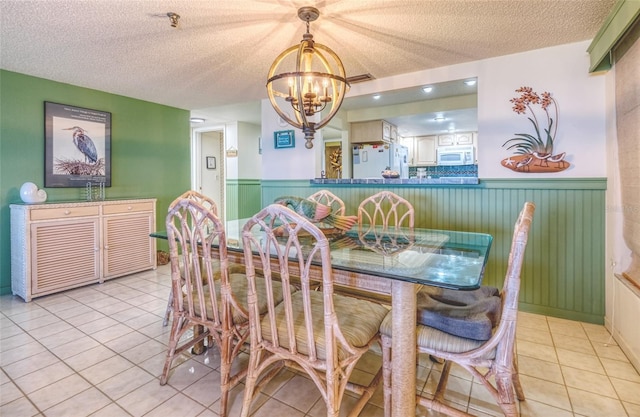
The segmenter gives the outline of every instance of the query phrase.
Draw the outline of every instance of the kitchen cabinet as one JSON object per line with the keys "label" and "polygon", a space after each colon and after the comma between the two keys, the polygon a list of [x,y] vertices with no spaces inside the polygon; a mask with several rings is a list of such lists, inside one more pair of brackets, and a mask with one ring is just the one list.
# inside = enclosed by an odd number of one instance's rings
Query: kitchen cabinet
{"label": "kitchen cabinet", "polygon": [[414,146],[415,158],[414,156],[415,164],[413,164],[419,166],[428,165],[435,165],[437,160],[436,153],[436,149],[437,137],[434,135],[427,136],[418,136],[414,138]]}
{"label": "kitchen cabinet", "polygon": [[438,135],[438,146],[444,146],[467,145],[475,145],[476,139],[476,132],[461,132],[463,133],[448,134]]}
{"label": "kitchen cabinet", "polygon": [[398,137],[398,143],[407,147],[408,151],[407,158],[408,164],[411,166],[415,165],[415,148],[414,144],[415,142],[414,137]]}
{"label": "kitchen cabinet", "polygon": [[385,142],[389,143],[396,140],[397,134],[397,128],[391,124],[383,120],[373,120],[375,121],[355,122],[350,123],[350,142],[354,144],[357,143],[368,143]]}
{"label": "kitchen cabinet", "polygon": [[428,136],[423,136],[399,138],[398,142],[408,148],[408,163],[412,166],[436,165],[436,153],[437,135],[430,135]]}
{"label": "kitchen cabinet", "polygon": [[23,204],[11,204],[11,278],[12,292],[29,302],[32,298],[57,292],[156,267],[156,241],[148,235],[155,231],[155,199],[141,199],[67,203]]}

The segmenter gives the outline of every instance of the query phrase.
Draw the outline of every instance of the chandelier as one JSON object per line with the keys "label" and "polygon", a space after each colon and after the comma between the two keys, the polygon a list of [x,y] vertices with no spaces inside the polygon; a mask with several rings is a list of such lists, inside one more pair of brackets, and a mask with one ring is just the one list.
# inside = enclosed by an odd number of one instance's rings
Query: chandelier
{"label": "chandelier", "polygon": [[[314,21],[319,17],[319,10],[313,7],[303,7],[298,10],[298,17],[306,23],[306,31],[300,44],[292,46],[284,51],[276,58],[269,71],[267,83],[267,90],[270,101],[275,110],[282,119],[294,127],[302,130],[305,136],[305,148],[312,149],[315,131],[325,126],[338,111],[349,86],[341,60],[332,50],[325,46],[314,42],[313,36],[309,31],[309,22]],[[290,115],[289,109],[293,109],[293,116]]]}

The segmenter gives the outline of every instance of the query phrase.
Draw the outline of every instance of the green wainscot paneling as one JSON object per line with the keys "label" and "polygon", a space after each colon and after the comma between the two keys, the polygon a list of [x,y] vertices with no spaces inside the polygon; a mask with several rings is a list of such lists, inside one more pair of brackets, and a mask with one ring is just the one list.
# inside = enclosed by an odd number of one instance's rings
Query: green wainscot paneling
{"label": "green wainscot paneling", "polygon": [[367,197],[385,188],[404,197],[412,203],[416,211],[416,227],[474,231],[492,234],[494,240],[483,284],[501,287],[505,275],[514,223],[524,202],[531,201],[537,205],[522,272],[522,286],[520,296],[520,310],[570,319],[602,324],[604,319],[605,235],[605,202],[606,178],[588,178],[584,179],[532,180],[481,180],[478,185],[445,186],[404,185],[393,187],[386,185],[310,185],[308,181],[262,181],[262,206],[269,204],[276,198],[283,195],[307,196],[321,188],[327,188],[345,201],[348,214],[356,214],[358,203]]}
{"label": "green wainscot paneling", "polygon": [[227,180],[226,185],[226,219],[231,220],[250,217],[259,211],[262,207],[261,192],[261,181],[258,179],[237,179],[235,180]]}

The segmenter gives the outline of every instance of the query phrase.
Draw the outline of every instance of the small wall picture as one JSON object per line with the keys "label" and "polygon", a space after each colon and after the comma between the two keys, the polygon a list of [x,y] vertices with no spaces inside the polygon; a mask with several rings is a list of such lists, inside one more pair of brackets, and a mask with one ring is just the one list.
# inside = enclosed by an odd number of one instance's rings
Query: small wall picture
{"label": "small wall picture", "polygon": [[216,158],[213,156],[207,156],[206,159],[206,168],[211,170],[216,169]]}
{"label": "small wall picture", "polygon": [[288,130],[286,131],[278,131],[274,132],[274,146],[276,149],[285,148],[295,148],[295,143],[294,130]]}
{"label": "small wall picture", "polygon": [[100,183],[107,187],[111,187],[111,113],[102,111],[49,102],[45,102],[45,187],[86,187],[88,183]]}

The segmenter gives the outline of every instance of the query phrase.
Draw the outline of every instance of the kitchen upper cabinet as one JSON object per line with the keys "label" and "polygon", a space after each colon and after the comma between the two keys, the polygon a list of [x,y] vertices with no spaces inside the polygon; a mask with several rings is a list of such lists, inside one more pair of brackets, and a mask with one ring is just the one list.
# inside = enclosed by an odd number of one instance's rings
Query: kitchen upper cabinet
{"label": "kitchen upper cabinet", "polygon": [[408,150],[407,159],[409,165],[415,165],[415,147],[414,143],[415,143],[414,137],[398,137],[398,143],[407,147]]}
{"label": "kitchen upper cabinet", "polygon": [[373,120],[375,121],[357,122],[352,122],[350,128],[350,143],[358,143],[395,142],[397,135],[397,127],[383,120]]}
{"label": "kitchen upper cabinet", "polygon": [[398,141],[397,126],[393,125],[390,125],[390,140],[392,143],[396,143]]}
{"label": "kitchen upper cabinet", "polygon": [[414,151],[415,155],[414,159],[415,163],[413,164],[418,166],[425,165],[435,165],[437,160],[436,155],[436,150],[437,136],[433,135],[427,136],[418,136],[414,138]]}
{"label": "kitchen upper cabinet", "polygon": [[475,145],[476,138],[476,132],[461,132],[463,133],[448,134],[438,135],[437,140],[438,146],[444,146],[467,145]]}

